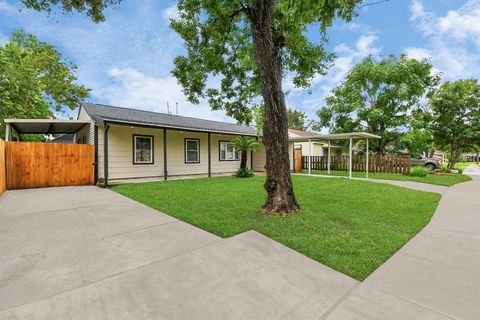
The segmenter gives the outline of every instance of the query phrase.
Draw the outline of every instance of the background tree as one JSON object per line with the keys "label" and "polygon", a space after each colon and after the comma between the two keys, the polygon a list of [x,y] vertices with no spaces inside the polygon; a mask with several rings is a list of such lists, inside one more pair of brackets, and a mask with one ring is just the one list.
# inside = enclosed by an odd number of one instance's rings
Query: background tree
{"label": "background tree", "polygon": [[[288,108],[287,112],[288,124],[288,128],[302,130],[307,130],[309,125],[305,112],[299,111],[292,108]],[[258,133],[262,133],[264,120],[263,118],[264,114],[264,108],[262,104],[258,106],[254,106],[251,110],[252,110],[253,120],[257,129]]]}
{"label": "background tree", "polygon": [[341,132],[364,131],[382,136],[378,141],[372,141],[372,150],[382,153],[386,153],[386,147],[398,141],[405,127],[409,125],[411,111],[418,106],[421,98],[429,93],[439,80],[438,76],[432,74],[432,66],[428,60],[420,60],[410,59],[403,55],[398,58],[392,55],[377,62],[372,56],[368,57],[354,67],[347,75],[342,84],[333,90],[332,94],[326,100],[326,106],[322,107],[317,113],[320,119],[319,127],[327,127],[332,132]]}
{"label": "background tree", "polygon": [[[307,27],[319,27],[323,38],[327,27],[337,18],[351,20],[357,5],[362,0],[240,0],[218,1],[178,0],[178,19],[171,22],[172,28],[185,40],[186,52],[175,59],[175,68],[173,72],[182,86],[189,101],[196,103],[206,97],[214,110],[225,109],[227,114],[240,122],[248,123],[253,119],[249,107],[262,97],[265,107],[263,133],[262,139],[266,149],[266,183],[267,199],[263,207],[264,211],[285,214],[299,209],[293,190],[289,164],[287,111],[282,86],[282,80],[287,72],[293,74],[293,85],[306,88],[314,76],[325,73],[333,57],[324,50],[323,41],[310,41],[307,37]],[[95,21],[102,21],[104,8],[121,0],[79,0],[75,1],[45,0],[22,0],[27,6],[39,10],[49,10],[58,4],[67,12],[74,10],[85,12]],[[219,80],[218,86],[206,86]]]}
{"label": "background tree", "polygon": [[[13,34],[9,42],[0,46],[0,119],[11,118],[54,118],[54,112],[60,112],[65,108],[73,110],[78,107],[79,103],[88,96],[88,89],[75,83],[77,79],[75,75],[76,66],[68,62],[62,60],[61,55],[52,45],[38,41],[35,36],[18,31]],[[0,124],[0,136],[4,137],[5,127],[3,120]]]}
{"label": "background tree", "polygon": [[290,108],[288,108],[288,115],[287,113],[288,121],[288,127],[292,129],[303,130],[307,130],[308,125],[307,124],[307,117],[305,113],[301,111]]}
{"label": "background tree", "polygon": [[399,151],[407,151],[413,157],[418,157],[422,155],[429,157],[431,157],[434,150],[432,132],[428,129],[414,129],[406,133],[398,140],[396,148]]}
{"label": "background tree", "polygon": [[450,154],[449,169],[453,168],[458,159],[465,151],[473,149],[475,145],[478,145],[480,140],[480,86],[476,79],[470,79],[451,82],[447,81],[430,97],[429,104],[432,114],[431,128],[434,140],[439,145],[446,149]]}

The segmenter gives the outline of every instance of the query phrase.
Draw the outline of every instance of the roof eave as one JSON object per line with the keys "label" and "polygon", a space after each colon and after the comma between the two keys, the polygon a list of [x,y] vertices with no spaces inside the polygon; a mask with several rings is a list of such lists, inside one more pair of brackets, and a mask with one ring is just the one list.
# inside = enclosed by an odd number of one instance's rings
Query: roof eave
{"label": "roof eave", "polygon": [[210,130],[198,128],[193,128],[177,126],[173,126],[157,124],[148,123],[122,120],[105,118],[100,117],[96,116],[95,118],[100,121],[100,125],[106,122],[114,124],[127,125],[155,128],[162,128],[174,130],[186,131],[195,132],[216,133],[220,134],[239,135],[255,137],[259,136],[257,134],[249,133],[236,132],[232,131],[214,130]]}

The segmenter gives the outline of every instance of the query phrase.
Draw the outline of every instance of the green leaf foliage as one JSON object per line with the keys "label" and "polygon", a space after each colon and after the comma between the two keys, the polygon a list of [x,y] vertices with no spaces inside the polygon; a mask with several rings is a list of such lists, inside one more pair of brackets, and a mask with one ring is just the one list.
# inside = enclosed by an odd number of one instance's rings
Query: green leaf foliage
{"label": "green leaf foliage", "polygon": [[480,86],[477,79],[469,79],[452,82],[447,81],[433,94],[429,101],[432,114],[431,128],[435,142],[440,146],[444,148],[451,153],[449,167],[454,167],[456,161],[461,154],[472,149],[479,144],[480,138]]}
{"label": "green leaf foliage", "polygon": [[327,127],[332,132],[341,132],[364,131],[382,136],[378,142],[372,141],[372,149],[382,153],[386,152],[386,147],[394,143],[400,138],[405,127],[409,125],[411,120],[411,113],[419,104],[422,97],[429,94],[432,89],[439,82],[439,76],[432,73],[432,65],[427,59],[421,60],[410,59],[403,55],[398,58],[392,55],[378,61],[371,56],[366,58],[349,72],[342,84],[333,90],[331,95],[326,99],[326,106],[322,107],[317,113],[320,119],[319,127]]}
{"label": "green leaf foliage", "polygon": [[121,0],[22,0],[22,3],[27,7],[39,11],[44,11],[51,13],[53,9],[59,8],[65,13],[70,13],[74,11],[78,12],[83,13],[92,18],[92,20],[96,22],[100,22],[105,20],[104,11],[108,6],[115,5],[123,1]]}
{"label": "green leaf foliage", "polygon": [[[51,45],[37,40],[35,36],[18,31],[17,30],[12,36],[9,42],[0,46],[0,119],[11,118],[53,118],[53,112],[61,112],[64,108],[75,109],[83,99],[88,96],[88,89],[81,85],[76,84],[76,66],[63,60],[60,53]],[[0,125],[0,134],[4,135],[4,124],[3,121]]]}
{"label": "green leaf foliage", "polygon": [[252,39],[252,23],[257,17],[252,13],[262,5],[273,7],[272,46],[278,50],[284,76],[288,73],[293,75],[293,84],[298,87],[307,88],[314,76],[325,73],[332,61],[333,56],[324,50],[324,41],[314,43],[307,38],[307,26],[316,25],[323,33],[336,17],[348,20],[354,15],[354,8],[360,2],[356,0],[342,1],[338,0],[262,1],[245,1],[241,0],[219,1],[182,0],[178,1],[179,18],[171,21],[171,27],[185,40],[186,52],[174,59],[175,67],[172,72],[182,86],[189,101],[197,103],[202,99],[207,99],[213,110],[225,109],[228,115],[234,117],[238,122],[248,124],[254,119],[250,107],[261,103],[260,98],[262,84],[260,80],[258,69],[265,66],[258,66]]}

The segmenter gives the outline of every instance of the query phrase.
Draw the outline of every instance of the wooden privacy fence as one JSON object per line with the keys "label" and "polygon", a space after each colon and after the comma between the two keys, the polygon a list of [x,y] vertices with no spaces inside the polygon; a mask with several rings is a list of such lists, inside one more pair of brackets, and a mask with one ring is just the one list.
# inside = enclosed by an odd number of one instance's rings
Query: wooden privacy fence
{"label": "wooden privacy fence", "polygon": [[6,172],[5,153],[5,143],[1,138],[0,141],[0,195],[1,195],[5,192],[6,188]]}
{"label": "wooden privacy fence", "polygon": [[[377,154],[369,156],[369,172],[378,173],[391,173],[408,174],[410,171],[410,156],[400,155],[381,155]],[[331,170],[342,171],[347,171],[349,164],[349,156],[331,156]],[[311,170],[321,170],[328,171],[328,156],[311,156]],[[366,171],[366,156],[355,155],[352,159],[352,171]],[[308,156],[302,156],[302,163],[303,169],[308,169]]]}
{"label": "wooden privacy fence", "polygon": [[90,185],[94,183],[94,145],[70,144],[44,143],[30,142],[6,142],[6,186],[8,190],[17,189],[63,186]]}

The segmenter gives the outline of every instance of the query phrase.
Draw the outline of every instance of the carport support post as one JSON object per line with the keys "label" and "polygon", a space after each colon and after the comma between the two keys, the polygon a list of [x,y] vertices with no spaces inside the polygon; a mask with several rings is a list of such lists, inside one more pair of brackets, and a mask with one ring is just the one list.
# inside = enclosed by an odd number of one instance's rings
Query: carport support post
{"label": "carport support post", "polygon": [[352,138],[350,138],[349,141],[349,179],[353,178],[352,177]]}
{"label": "carport support post", "polygon": [[328,165],[327,171],[328,175],[330,175],[331,159],[331,142],[332,141],[328,140],[328,156],[327,167]]}
{"label": "carport support post", "polygon": [[104,187],[107,188],[108,186],[108,137],[110,126],[106,121],[104,124]]}
{"label": "carport support post", "polygon": [[311,172],[311,156],[312,148],[311,139],[308,140],[309,144],[309,148],[308,165],[308,173],[310,176]]}
{"label": "carport support post", "polygon": [[8,122],[6,125],[5,137],[5,141],[10,141],[11,139],[11,126]]}
{"label": "carport support post", "polygon": [[366,177],[368,180],[369,166],[369,139],[366,139]]}

